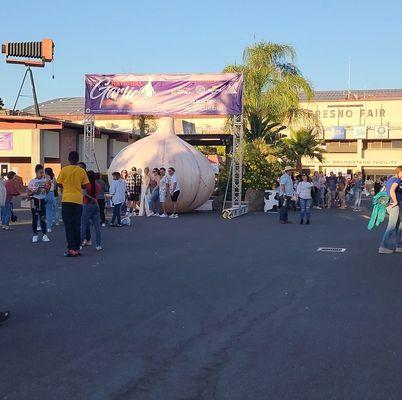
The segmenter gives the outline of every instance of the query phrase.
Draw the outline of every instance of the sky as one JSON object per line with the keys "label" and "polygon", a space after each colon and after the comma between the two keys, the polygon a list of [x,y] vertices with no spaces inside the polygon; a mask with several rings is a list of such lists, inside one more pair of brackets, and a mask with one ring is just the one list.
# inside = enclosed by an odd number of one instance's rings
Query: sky
{"label": "sky", "polygon": [[[402,1],[346,0],[319,1],[299,0],[276,1],[266,0],[204,0],[200,1],[164,0],[143,1],[135,0],[80,0],[61,1],[53,0],[15,0],[0,8],[0,43],[16,41],[37,41],[51,37],[56,44],[54,64],[34,70],[39,102],[55,98],[84,95],[84,74],[89,73],[152,73],[219,72],[229,63],[241,63],[243,48],[260,40],[291,44],[297,52],[297,65],[316,90],[347,89],[349,56],[351,59],[351,89],[402,88]],[[4,55],[0,54],[0,95],[8,108],[13,106],[24,71],[24,66],[6,64]],[[17,109],[32,104],[30,88],[27,84]]]}

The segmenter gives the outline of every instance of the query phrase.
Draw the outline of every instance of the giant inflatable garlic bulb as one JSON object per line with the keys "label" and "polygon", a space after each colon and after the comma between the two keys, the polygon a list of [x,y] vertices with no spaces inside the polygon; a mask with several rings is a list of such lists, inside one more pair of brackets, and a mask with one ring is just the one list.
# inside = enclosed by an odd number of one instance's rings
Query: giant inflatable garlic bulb
{"label": "giant inflatable garlic bulb", "polygon": [[[109,169],[109,179],[112,179],[111,172],[125,170],[130,171],[132,167],[141,168],[143,172],[145,167],[149,167],[150,171],[154,168],[165,167],[167,171],[169,167],[175,168],[180,188],[180,195],[178,201],[178,212],[185,212],[194,210],[206,202],[212,194],[214,188],[215,178],[214,172],[210,163],[206,157],[192,146],[178,137],[175,133],[173,117],[165,117],[158,120],[158,129],[152,134],[144,138],[139,140],[120,151],[114,158]],[[167,203],[168,209],[171,207],[170,196]]]}

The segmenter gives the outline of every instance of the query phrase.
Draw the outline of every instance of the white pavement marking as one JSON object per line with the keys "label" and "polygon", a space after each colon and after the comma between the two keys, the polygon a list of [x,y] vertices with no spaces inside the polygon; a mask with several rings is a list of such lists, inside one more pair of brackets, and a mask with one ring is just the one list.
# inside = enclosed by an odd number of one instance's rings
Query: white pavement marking
{"label": "white pavement marking", "polygon": [[316,250],[319,252],[328,252],[341,253],[346,252],[346,248],[342,248],[328,247],[320,247]]}

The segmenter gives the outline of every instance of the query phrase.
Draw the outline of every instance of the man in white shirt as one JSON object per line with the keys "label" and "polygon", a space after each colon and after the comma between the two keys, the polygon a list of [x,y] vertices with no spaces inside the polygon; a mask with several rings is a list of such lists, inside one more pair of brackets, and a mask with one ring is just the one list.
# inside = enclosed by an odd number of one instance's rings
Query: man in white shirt
{"label": "man in white shirt", "polygon": [[280,179],[279,184],[280,184],[279,189],[279,194],[281,201],[282,206],[279,211],[279,215],[280,223],[284,224],[291,223],[288,220],[288,210],[290,203],[291,198],[294,192],[293,183],[291,175],[293,168],[289,166],[286,166],[283,174]]}
{"label": "man in white shirt", "polygon": [[179,183],[177,177],[175,173],[175,169],[171,166],[168,171],[170,177],[169,190],[171,197],[173,205],[173,214],[169,217],[172,218],[178,218],[177,209],[177,201],[180,194],[180,188]]}

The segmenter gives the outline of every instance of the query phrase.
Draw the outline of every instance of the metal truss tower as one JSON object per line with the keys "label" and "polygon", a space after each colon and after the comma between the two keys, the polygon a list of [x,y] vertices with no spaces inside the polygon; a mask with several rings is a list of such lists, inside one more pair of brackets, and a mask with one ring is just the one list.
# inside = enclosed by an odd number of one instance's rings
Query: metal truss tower
{"label": "metal truss tower", "polygon": [[[228,186],[225,194],[222,214],[223,218],[230,219],[247,213],[248,209],[247,205],[243,204],[241,200],[242,192],[243,157],[243,115],[234,115],[232,118],[232,130],[233,140],[232,161],[230,174],[231,174],[232,181],[231,208],[226,208],[226,201]],[[229,175],[228,179],[230,179]]]}
{"label": "metal truss tower", "polygon": [[82,160],[87,164],[87,170],[94,170],[97,166],[96,158],[95,153],[95,135],[94,114],[86,114],[84,121],[84,132],[82,150]]}

